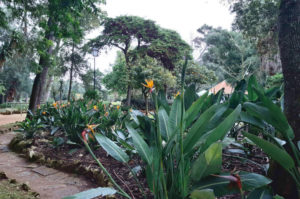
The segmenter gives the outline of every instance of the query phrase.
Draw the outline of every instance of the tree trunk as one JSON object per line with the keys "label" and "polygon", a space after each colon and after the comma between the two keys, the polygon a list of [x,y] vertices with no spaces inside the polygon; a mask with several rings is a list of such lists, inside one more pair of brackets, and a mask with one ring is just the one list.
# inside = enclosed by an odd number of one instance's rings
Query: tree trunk
{"label": "tree trunk", "polygon": [[132,87],[129,85],[128,84],[127,92],[126,105],[129,106],[131,105],[131,101],[132,91]]}
{"label": "tree trunk", "polygon": [[282,65],[284,80],[284,89],[285,93],[284,98],[285,104],[284,102],[285,112],[288,120],[295,132],[295,140],[300,140],[300,80],[300,0],[282,0],[280,9],[279,22],[280,27],[279,32],[279,43]]}
{"label": "tree trunk", "polygon": [[[71,61],[70,75],[69,86],[68,95],[67,100],[70,101],[71,95],[72,86],[73,76],[73,66],[74,62],[73,64],[74,60],[73,62],[74,50],[74,40],[73,42],[72,50]],[[95,85],[95,82],[94,83]]]}
{"label": "tree trunk", "polygon": [[40,104],[42,100],[43,95],[46,81],[47,81],[47,77],[49,68],[48,66],[44,66],[41,73],[40,78],[40,84],[38,93],[37,104],[35,105],[40,105]]}
{"label": "tree trunk", "polygon": [[[126,105],[129,106],[131,105],[132,89],[132,87],[129,82],[127,89]],[[128,75],[129,81],[131,80],[131,76],[130,71],[131,69],[129,63],[129,58],[126,52],[124,52],[126,63]]]}
{"label": "tree trunk", "polygon": [[[36,75],[33,85],[28,109],[33,113],[35,113],[37,105],[39,105],[41,100],[48,72],[49,66],[49,64],[47,60],[47,57],[43,56],[40,57],[39,65],[43,66],[42,67],[42,71]],[[45,37],[48,40],[53,41],[54,39],[53,32],[51,31],[52,32],[48,32]],[[47,51],[48,56],[50,56],[51,55],[53,51],[53,47],[51,46],[50,46]],[[51,27],[52,23],[52,21],[51,16],[48,20],[48,27]],[[27,115],[27,117],[30,117],[30,115]]]}
{"label": "tree trunk", "polygon": [[54,76],[52,75],[50,75],[47,80],[46,87],[45,86],[45,91],[43,93],[42,102],[47,102],[49,98],[51,90],[52,84],[53,84]]}
{"label": "tree trunk", "polygon": [[[294,131],[295,135],[294,143],[300,140],[300,70],[300,0],[281,0],[279,19],[279,44],[283,75],[284,77],[284,111],[290,124]],[[297,199],[299,198],[296,185],[293,179],[280,167],[275,168],[273,177],[274,181],[273,185],[274,191],[286,198],[291,199]],[[291,151],[288,147],[287,150],[289,152]]]}

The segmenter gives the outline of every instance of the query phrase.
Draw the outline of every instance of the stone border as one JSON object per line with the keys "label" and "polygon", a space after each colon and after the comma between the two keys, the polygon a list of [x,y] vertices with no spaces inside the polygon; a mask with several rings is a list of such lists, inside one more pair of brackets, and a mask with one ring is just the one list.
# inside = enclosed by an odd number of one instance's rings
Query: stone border
{"label": "stone border", "polygon": [[2,134],[10,132],[18,129],[19,128],[17,124],[15,123],[10,123],[12,124],[7,124],[0,126],[0,134]]}
{"label": "stone border", "polygon": [[65,172],[70,173],[75,173],[90,178],[94,180],[96,184],[102,187],[113,187],[113,186],[109,181],[102,170],[99,168],[96,169],[87,167],[82,164],[78,161],[79,162],[72,162],[71,166],[70,163],[65,160],[56,159],[52,159],[39,152],[35,151],[36,147],[32,145],[34,140],[30,139],[24,140],[23,136],[21,134],[17,134],[12,140],[9,145],[9,148],[14,152],[23,154],[27,160],[39,163],[46,166]]}
{"label": "stone border", "polygon": [[10,111],[0,112],[0,115],[6,115],[21,114],[26,114],[27,112],[27,110],[20,111],[18,110],[12,110],[14,111]]}

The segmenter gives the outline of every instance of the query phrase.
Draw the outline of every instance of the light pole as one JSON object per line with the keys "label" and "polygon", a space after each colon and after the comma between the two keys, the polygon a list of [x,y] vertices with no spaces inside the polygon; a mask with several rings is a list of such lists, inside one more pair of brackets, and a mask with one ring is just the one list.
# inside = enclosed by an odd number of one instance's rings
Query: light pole
{"label": "light pole", "polygon": [[98,55],[98,48],[94,47],[93,46],[92,53],[92,54],[94,58],[94,90],[95,92],[95,88],[96,82],[95,84],[96,80],[95,81],[96,78],[96,71],[95,70],[96,58]]}

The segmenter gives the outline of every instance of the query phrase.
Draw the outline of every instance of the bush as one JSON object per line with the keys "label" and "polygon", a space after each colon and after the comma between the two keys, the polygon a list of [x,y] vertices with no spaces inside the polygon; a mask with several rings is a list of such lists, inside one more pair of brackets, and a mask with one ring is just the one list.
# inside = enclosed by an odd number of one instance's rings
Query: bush
{"label": "bush", "polygon": [[94,99],[92,100],[96,100],[100,99],[100,97],[99,93],[95,90],[87,90],[84,95],[84,98],[89,100]]}

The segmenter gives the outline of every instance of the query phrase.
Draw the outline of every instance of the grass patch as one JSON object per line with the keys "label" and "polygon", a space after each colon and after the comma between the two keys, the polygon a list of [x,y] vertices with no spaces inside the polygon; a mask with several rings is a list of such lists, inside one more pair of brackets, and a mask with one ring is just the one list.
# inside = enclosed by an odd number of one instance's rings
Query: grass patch
{"label": "grass patch", "polygon": [[9,182],[9,180],[0,180],[0,199],[36,199],[36,193],[28,191],[27,192],[25,186],[24,186]]}

